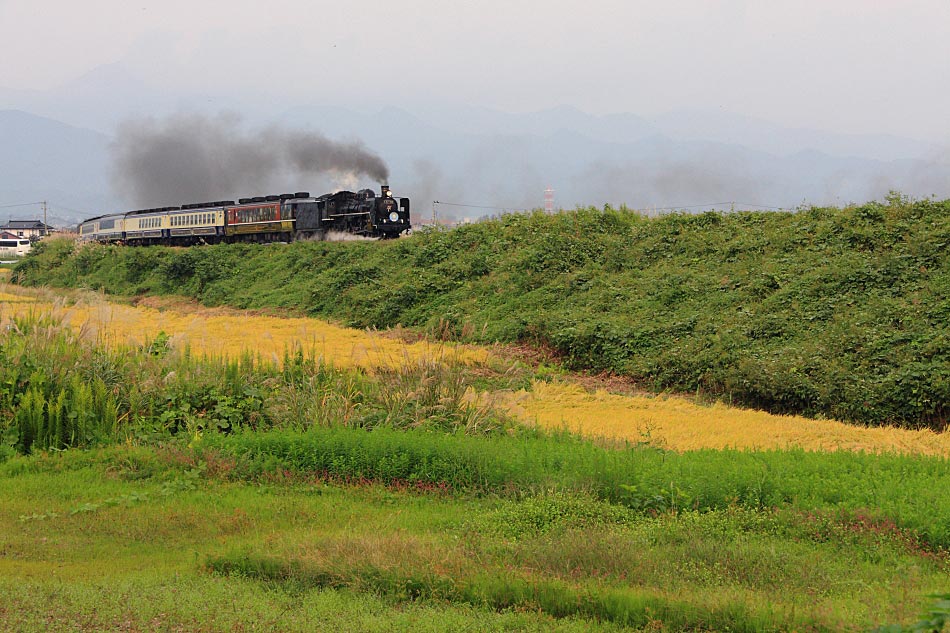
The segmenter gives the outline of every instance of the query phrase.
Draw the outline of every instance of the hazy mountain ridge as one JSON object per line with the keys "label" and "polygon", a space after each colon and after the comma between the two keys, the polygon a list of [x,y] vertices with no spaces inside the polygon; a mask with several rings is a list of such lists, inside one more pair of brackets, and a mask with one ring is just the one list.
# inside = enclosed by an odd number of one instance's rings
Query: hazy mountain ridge
{"label": "hazy mountain ridge", "polygon": [[[115,204],[108,180],[108,151],[109,137],[94,131],[68,125],[58,121],[16,110],[0,110],[0,205],[17,204],[48,200],[50,207],[50,224],[73,220],[87,211],[110,208]],[[0,219],[38,217],[39,206],[0,209]]]}
{"label": "hazy mountain ridge", "polygon": [[[0,205],[47,199],[60,204],[69,219],[129,206],[111,190],[108,131],[126,116],[148,114],[159,118],[173,112],[241,112],[249,125],[279,124],[289,128],[317,130],[334,139],[358,139],[385,158],[392,171],[391,183],[398,194],[413,197],[415,211],[428,217],[434,200],[508,209],[541,207],[544,187],[553,186],[558,206],[622,204],[643,208],[731,203],[789,208],[805,203],[842,204],[880,197],[893,188],[914,196],[950,197],[950,152],[928,142],[886,135],[853,135],[789,128],[759,119],[721,112],[681,111],[648,118],[629,113],[595,116],[565,105],[530,113],[508,113],[472,106],[425,104],[412,111],[389,104],[360,99],[346,105],[300,105],[262,101],[258,95],[236,97],[163,94],[117,64],[100,68],[57,89],[46,91],[0,91],[0,106],[17,108],[0,112]],[[474,217],[495,211],[442,205],[439,214]],[[317,191],[335,186],[332,181],[315,181],[296,188]],[[248,194],[243,192],[220,192],[220,198]]]}

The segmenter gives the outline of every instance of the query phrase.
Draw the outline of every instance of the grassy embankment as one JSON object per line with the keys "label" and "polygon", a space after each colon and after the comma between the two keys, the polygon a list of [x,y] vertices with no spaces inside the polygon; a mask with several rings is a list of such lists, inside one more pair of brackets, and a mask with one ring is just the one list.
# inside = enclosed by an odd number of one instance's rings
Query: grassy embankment
{"label": "grassy embankment", "polygon": [[280,365],[258,358],[206,360],[175,352],[161,339],[121,349],[43,316],[14,317],[0,336],[0,400],[4,445],[0,452],[0,578],[6,596],[0,617],[4,629],[198,629],[380,629],[513,628],[611,629],[628,625],[647,629],[838,630],[915,619],[930,593],[945,590],[950,518],[950,487],[944,458],[838,453],[703,451],[672,453],[650,445],[604,446],[563,434],[552,435],[519,427],[502,412],[466,399],[465,375],[460,366],[423,364],[373,372],[338,368],[290,351]]}
{"label": "grassy embankment", "polygon": [[633,213],[587,209],[555,215],[520,215],[386,243],[308,243],[267,247],[237,245],[187,249],[92,247],[76,249],[68,242],[48,241],[17,267],[13,277],[19,284],[87,287],[130,296],[141,293],[186,294],[210,305],[289,309],[362,327],[414,326],[440,336],[480,342],[525,341],[555,352],[571,367],[624,374],[653,389],[706,394],[742,405],[776,412],[826,416],[872,424],[893,423],[942,429],[947,421],[950,390],[950,202],[908,201],[895,197],[885,204],[873,203],[846,209],[810,209],[795,213],[682,214],[647,220]]}

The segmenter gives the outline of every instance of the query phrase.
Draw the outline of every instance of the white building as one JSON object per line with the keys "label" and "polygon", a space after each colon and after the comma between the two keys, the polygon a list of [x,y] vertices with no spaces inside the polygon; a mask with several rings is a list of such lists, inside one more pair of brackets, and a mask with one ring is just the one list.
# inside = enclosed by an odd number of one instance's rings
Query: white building
{"label": "white building", "polygon": [[10,220],[5,224],[0,226],[0,231],[4,232],[11,233],[20,238],[35,239],[49,234],[53,232],[53,228],[39,220]]}

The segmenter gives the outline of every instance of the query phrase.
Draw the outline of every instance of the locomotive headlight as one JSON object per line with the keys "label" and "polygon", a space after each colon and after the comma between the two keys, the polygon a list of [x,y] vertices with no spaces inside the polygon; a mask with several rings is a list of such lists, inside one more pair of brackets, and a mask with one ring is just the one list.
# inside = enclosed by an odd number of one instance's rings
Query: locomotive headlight
{"label": "locomotive headlight", "polygon": [[386,196],[391,198],[393,194],[392,195],[392,191],[388,190],[386,192]]}
{"label": "locomotive headlight", "polygon": [[396,222],[399,220],[399,216],[397,212],[396,213],[395,211],[390,213],[388,217],[391,222]]}

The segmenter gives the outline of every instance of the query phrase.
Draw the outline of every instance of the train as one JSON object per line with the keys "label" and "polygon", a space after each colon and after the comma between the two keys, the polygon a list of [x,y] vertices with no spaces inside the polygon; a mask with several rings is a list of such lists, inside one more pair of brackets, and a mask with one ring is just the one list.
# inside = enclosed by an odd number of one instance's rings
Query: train
{"label": "train", "polygon": [[323,241],[332,231],[374,238],[388,239],[411,233],[410,199],[394,197],[388,185],[382,185],[379,195],[371,188],[355,192],[343,191],[312,197],[309,192],[301,192],[211,202],[187,204],[181,206],[144,209],[98,216],[84,221],[76,228],[81,242],[120,243],[130,245],[176,245],[183,246],[229,242],[287,242],[306,239]]}

